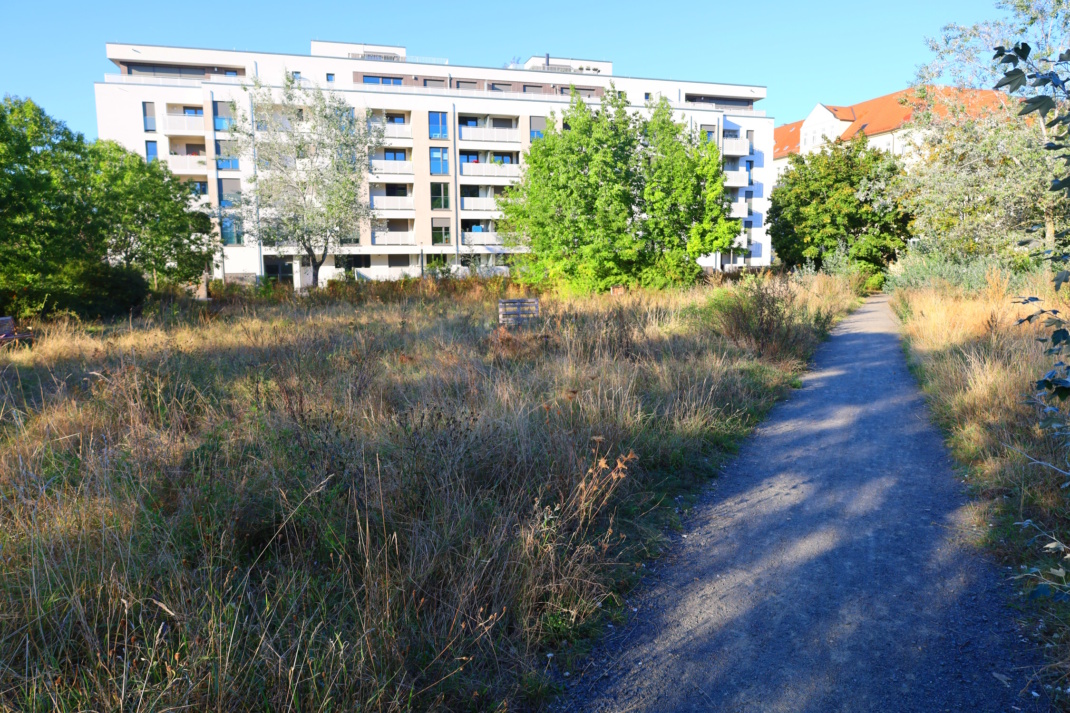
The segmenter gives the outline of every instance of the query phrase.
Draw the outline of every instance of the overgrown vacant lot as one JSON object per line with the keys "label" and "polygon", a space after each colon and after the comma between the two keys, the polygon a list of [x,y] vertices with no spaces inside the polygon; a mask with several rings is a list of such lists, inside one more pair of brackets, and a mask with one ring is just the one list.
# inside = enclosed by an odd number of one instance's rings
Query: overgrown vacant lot
{"label": "overgrown vacant lot", "polygon": [[842,283],[820,275],[793,281],[756,280],[740,286],[569,300],[543,296],[543,319],[529,330],[498,330],[495,301],[505,285],[472,281],[368,287],[332,298],[160,306],[142,318],[109,325],[45,324],[34,348],[0,351],[0,707],[23,710],[293,710],[520,709],[538,707],[551,691],[551,668],[577,655],[601,621],[621,616],[621,600],[642,557],[656,554],[661,529],[673,523],[676,501],[712,475],[735,443],[789,386],[828,326],[854,302]]}
{"label": "overgrown vacant lot", "polygon": [[[1063,554],[1046,547],[1054,538],[1070,542],[1070,509],[1067,505],[1067,475],[1033,461],[1037,460],[1069,471],[1064,442],[1038,427],[1042,410],[1030,400],[1036,381],[1050,369],[1054,359],[1044,354],[1045,345],[1036,341],[1050,332],[1040,324],[1016,326],[1017,319],[1037,309],[1013,304],[1013,296],[1023,294],[1041,296],[1043,306],[1066,312],[1065,294],[1057,297],[1050,284],[1050,277],[1040,273],[1013,287],[997,271],[989,271],[987,288],[971,291],[945,286],[899,290],[893,303],[903,322],[912,358],[938,421],[946,430],[953,455],[967,467],[966,478],[978,499],[974,501],[977,523],[1002,559],[1022,575],[1035,565],[1052,584],[1036,593],[1067,591],[1066,579],[1046,570],[1065,566]],[[1046,607],[1039,631],[1047,635],[1059,677],[1070,676],[1070,614],[1066,606],[1042,597],[1036,600]],[[1029,591],[1041,580],[1029,575],[1020,582]],[[1022,527],[1027,520],[1036,525]]]}

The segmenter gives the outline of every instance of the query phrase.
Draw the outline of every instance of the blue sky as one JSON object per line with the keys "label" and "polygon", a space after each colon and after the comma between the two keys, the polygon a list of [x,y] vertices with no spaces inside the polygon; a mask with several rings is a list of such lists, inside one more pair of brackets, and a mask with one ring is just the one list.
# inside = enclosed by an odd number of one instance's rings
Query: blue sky
{"label": "blue sky", "polygon": [[453,64],[500,66],[512,58],[543,54],[612,60],[619,75],[761,84],[768,87],[768,98],[759,104],[781,124],[804,117],[815,103],[848,104],[904,88],[911,81],[916,66],[928,58],[923,38],[936,35],[947,22],[969,23],[995,16],[991,0],[902,0],[886,3],[851,0],[788,0],[639,2],[630,0],[608,3],[546,1],[501,3],[398,0],[331,2],[320,0],[198,3],[184,11],[182,2],[155,2],[57,0],[44,4],[13,0],[0,0],[0,12],[6,28],[0,48],[0,92],[36,99],[49,113],[92,138],[96,135],[93,83],[115,69],[105,58],[104,43],[109,41],[308,54],[310,39],[401,44],[413,55],[448,57]]}

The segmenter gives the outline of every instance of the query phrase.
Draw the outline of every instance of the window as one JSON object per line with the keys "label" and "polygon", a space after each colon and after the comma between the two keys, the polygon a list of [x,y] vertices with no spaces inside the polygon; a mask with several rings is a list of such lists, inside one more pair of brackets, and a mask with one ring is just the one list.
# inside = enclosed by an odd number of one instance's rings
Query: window
{"label": "window", "polygon": [[543,93],[543,89],[542,85],[523,85],[523,93]]}
{"label": "window", "polygon": [[188,116],[203,116],[204,112],[203,107],[199,106],[183,106],[183,115]]}
{"label": "window", "polygon": [[149,132],[155,132],[156,128],[156,124],[154,102],[142,102],[143,114],[143,119],[144,131]]}
{"label": "window", "polygon": [[402,86],[402,79],[399,77],[386,77],[365,75],[362,80],[364,84],[391,85],[398,86]]}
{"label": "window", "polygon": [[233,124],[233,108],[230,102],[213,101],[213,107],[214,127],[216,131],[228,131]]}
{"label": "window", "polygon": [[510,118],[495,117],[491,119],[491,124],[492,128],[499,128],[510,129],[514,128],[513,124],[513,120]]}
{"label": "window", "polygon": [[431,209],[449,209],[449,184],[445,183],[436,183],[434,182],[430,184],[431,190]]}
{"label": "window", "polygon": [[190,182],[193,192],[197,195],[203,196],[208,194],[208,181],[192,181]]}
{"label": "window", "polygon": [[478,82],[469,80],[456,80],[455,83],[457,89],[464,90],[478,90]]}
{"label": "window", "polygon": [[406,184],[385,184],[385,196],[392,197],[406,197],[408,196]]}
{"label": "window", "polygon": [[462,198],[480,198],[480,190],[479,186],[469,185],[460,185],[460,194]]}
{"label": "window", "polygon": [[229,69],[224,71],[224,76],[230,77],[234,77],[238,76],[238,74],[237,70],[236,70]]}
{"label": "window", "polygon": [[429,112],[429,138],[434,139],[448,139],[448,129],[447,116],[445,112]]}
{"label": "window", "polygon": [[508,83],[492,83],[488,86],[490,91],[512,91],[512,85]]}
{"label": "window", "polygon": [[445,87],[445,79],[424,79],[423,86],[428,87]]}
{"label": "window", "polygon": [[650,101],[652,98],[652,94],[649,92],[645,92],[644,95],[644,101]]}
{"label": "window", "polygon": [[157,145],[157,141],[145,141],[145,151],[146,161],[149,162],[157,160],[158,156]]}
{"label": "window", "polygon": [[459,126],[472,127],[478,127],[478,118],[473,116],[460,116],[458,119]]}
{"label": "window", "polygon": [[389,161],[406,161],[406,149],[384,149],[384,160]]}
{"label": "window", "polygon": [[546,117],[531,116],[530,119],[530,137],[532,141],[538,138],[542,138],[546,127]]}
{"label": "window", "polygon": [[369,269],[371,265],[370,255],[366,254],[353,254],[349,255],[335,255],[334,260],[335,268],[347,271],[353,269]]}
{"label": "window", "polygon": [[460,163],[479,163],[479,157],[478,152],[472,151],[460,151]]}
{"label": "window", "polygon": [[222,178],[218,180],[219,202],[220,207],[224,208],[233,206],[241,201],[241,186],[240,179],[232,178]]}
{"label": "window", "polygon": [[387,114],[385,118],[385,123],[392,124],[405,124],[405,116],[402,114]]}
{"label": "window", "polygon": [[236,217],[232,216],[225,216],[221,218],[220,226],[220,230],[222,241],[224,245],[242,245],[242,233],[240,220]]}
{"label": "window", "polygon": [[450,223],[448,218],[432,218],[432,245],[451,245]]}
{"label": "window", "polygon": [[327,73],[326,76],[326,81],[329,83],[333,83],[335,80],[335,74],[333,73]]}
{"label": "window", "polygon": [[447,256],[442,254],[432,254],[430,255],[426,255],[425,260],[425,267],[429,269],[445,269],[447,266]]}
{"label": "window", "polygon": [[291,72],[291,76],[294,81],[300,81],[301,77],[301,72],[297,71]]}
{"label": "window", "polygon": [[392,254],[388,256],[388,267],[393,268],[406,268],[410,266],[410,255],[398,255]]}
{"label": "window", "polygon": [[449,173],[448,152],[448,148],[430,148],[430,171],[432,175],[444,175]]}
{"label": "window", "polygon": [[232,155],[234,152],[234,141],[221,141],[215,141],[216,165],[218,170],[239,170],[239,162],[238,158]]}
{"label": "window", "polygon": [[492,154],[492,159],[494,163],[507,164],[511,164],[514,162],[512,153],[504,153],[496,152]]}

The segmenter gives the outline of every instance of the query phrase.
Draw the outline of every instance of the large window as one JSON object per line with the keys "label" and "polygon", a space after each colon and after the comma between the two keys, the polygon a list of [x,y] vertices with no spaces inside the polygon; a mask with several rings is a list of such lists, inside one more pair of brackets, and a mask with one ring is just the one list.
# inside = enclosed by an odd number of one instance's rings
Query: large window
{"label": "large window", "polygon": [[459,126],[472,127],[478,127],[478,118],[473,116],[460,116],[458,119]]}
{"label": "large window", "polygon": [[494,163],[506,164],[510,164],[514,163],[513,155],[509,153],[494,152],[492,155],[492,159]]}
{"label": "large window", "polygon": [[431,190],[431,209],[449,209],[449,183],[442,183],[434,182],[430,184]]}
{"label": "large window", "polygon": [[145,141],[145,149],[146,161],[150,162],[158,159],[157,141]]}
{"label": "large window", "polygon": [[334,259],[335,268],[347,271],[353,269],[369,269],[371,266],[371,256],[367,254],[352,254],[348,255],[336,255]]}
{"label": "large window", "polygon": [[425,256],[425,267],[428,269],[444,269],[448,267],[448,259],[446,255],[440,254],[433,254]]}
{"label": "large window", "polygon": [[391,161],[403,161],[407,160],[406,155],[406,149],[388,149],[390,148],[384,150],[384,160]]}
{"label": "large window", "polygon": [[240,220],[234,216],[223,216],[220,223],[220,229],[222,241],[224,245],[242,245],[242,233]]}
{"label": "large window", "polygon": [[365,75],[362,80],[364,84],[392,85],[397,86],[402,86],[402,79],[399,77],[386,77]]}
{"label": "large window", "polygon": [[213,101],[213,107],[214,127],[216,131],[229,131],[234,121],[233,112],[233,108],[230,102]]}
{"label": "large window", "polygon": [[143,121],[144,131],[149,132],[155,132],[156,128],[156,119],[155,115],[154,102],[142,102],[143,114]]}
{"label": "large window", "polygon": [[203,116],[204,110],[202,106],[183,106],[183,115],[188,116]]}
{"label": "large window", "polygon": [[385,185],[384,190],[385,196],[392,197],[408,197],[407,184],[395,184],[391,183]]}
{"label": "large window", "polygon": [[546,117],[532,116],[530,119],[530,139],[534,140],[538,138],[542,138],[546,127]]}
{"label": "large window", "polygon": [[215,142],[216,164],[218,170],[239,170],[239,159],[234,155],[236,152],[233,141],[219,140]]}
{"label": "large window", "polygon": [[403,255],[391,254],[388,257],[388,267],[393,268],[406,268],[410,266],[410,255],[406,254]]}
{"label": "large window", "polygon": [[448,218],[432,218],[432,245],[451,245],[450,223]]}
{"label": "large window", "polygon": [[198,195],[202,196],[207,195],[208,191],[208,182],[206,181],[195,180],[190,182],[194,192]]}
{"label": "large window", "polygon": [[444,175],[449,174],[448,148],[430,148],[430,173],[433,175]]}
{"label": "large window", "polygon": [[241,184],[240,179],[234,178],[222,178],[218,180],[219,201],[220,207],[230,207],[240,202],[241,196]]}
{"label": "large window", "polygon": [[385,119],[385,123],[390,124],[396,124],[403,125],[406,123],[404,114],[391,113],[387,113]]}
{"label": "large window", "polygon": [[479,157],[478,152],[474,151],[460,151],[460,163],[479,163]]}
{"label": "large window", "polygon": [[429,138],[434,139],[448,139],[448,131],[447,114],[444,112],[429,112]]}

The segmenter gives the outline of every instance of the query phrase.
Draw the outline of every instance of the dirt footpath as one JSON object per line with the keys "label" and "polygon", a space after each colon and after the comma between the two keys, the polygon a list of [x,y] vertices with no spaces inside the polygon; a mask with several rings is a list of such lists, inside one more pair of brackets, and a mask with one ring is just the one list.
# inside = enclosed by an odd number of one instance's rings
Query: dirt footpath
{"label": "dirt footpath", "polygon": [[876,711],[1048,711],[1042,685],[1030,681],[1042,658],[1017,624],[1009,575],[971,545],[963,487],[906,363],[886,297],[877,297],[842,323],[819,353],[802,389],[776,408],[694,510],[671,556],[661,563],[629,607],[638,608],[627,624],[616,627],[582,671],[571,671],[569,696],[560,707],[577,711],[784,711],[814,713]]}

